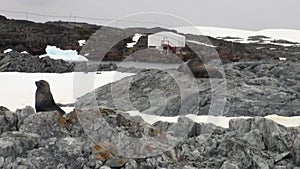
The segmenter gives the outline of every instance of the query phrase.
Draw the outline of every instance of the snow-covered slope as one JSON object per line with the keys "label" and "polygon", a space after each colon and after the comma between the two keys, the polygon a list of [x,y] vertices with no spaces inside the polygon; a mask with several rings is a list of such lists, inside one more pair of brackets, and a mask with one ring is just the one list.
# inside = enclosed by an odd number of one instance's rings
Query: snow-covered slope
{"label": "snow-covered slope", "polygon": [[300,30],[296,30],[282,29],[266,29],[264,30],[259,31],[256,33],[255,31],[253,34],[263,35],[269,37],[276,39],[281,39],[289,41],[294,42],[300,43]]}
{"label": "snow-covered slope", "polygon": [[184,27],[177,27],[172,29],[174,29],[180,33],[191,34],[199,35],[203,35],[210,36],[215,38],[220,37],[224,37],[228,36],[232,37],[247,38],[250,34],[254,33],[252,31],[240,30],[236,29],[222,28],[208,27],[196,26],[194,27],[188,26]]}
{"label": "snow-covered slope", "polygon": [[[257,31],[242,30],[236,29],[222,28],[208,27],[196,26],[194,27],[188,26],[184,27],[177,27],[172,29],[174,29],[181,33],[189,34],[202,35],[210,36],[216,38],[223,38],[227,37],[240,38],[242,43],[247,41],[249,37],[254,36],[264,36],[272,38],[269,40],[286,40],[292,42],[300,43],[300,30],[280,29],[268,29]],[[235,41],[238,39],[227,39],[227,40],[231,41]]]}

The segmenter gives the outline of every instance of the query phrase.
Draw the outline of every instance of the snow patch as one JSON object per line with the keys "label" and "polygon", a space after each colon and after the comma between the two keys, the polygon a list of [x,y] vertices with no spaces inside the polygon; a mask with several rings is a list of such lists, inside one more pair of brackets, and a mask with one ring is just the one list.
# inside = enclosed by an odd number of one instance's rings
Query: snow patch
{"label": "snow patch", "polygon": [[127,48],[130,48],[134,47],[134,44],[135,46],[138,41],[143,35],[143,34],[136,33],[133,37],[132,40],[134,42],[128,43],[127,44]]}
{"label": "snow patch", "polygon": [[[229,126],[229,121],[232,119],[238,118],[241,119],[247,119],[252,117],[231,117],[215,116],[211,116],[207,115],[203,116],[199,116],[191,114],[187,114],[189,115],[182,116],[180,117],[185,117],[189,118],[195,122],[200,123],[211,123],[218,126],[225,128],[228,128]],[[179,116],[170,117],[164,116],[150,115],[141,113],[137,111],[129,111],[126,113],[128,113],[132,116],[141,116],[144,120],[146,122],[150,124],[154,124],[155,122],[160,121],[174,123],[178,122],[178,120]]]}
{"label": "snow patch", "polygon": [[[229,126],[229,121],[233,119],[249,119],[253,117],[242,116],[240,117],[232,117],[216,116],[202,115],[200,116],[192,114],[188,114],[188,115],[183,116],[189,118],[195,122],[198,123],[211,123],[217,126],[223,127],[224,128],[228,128]],[[178,122],[178,120],[179,116],[171,117],[152,115],[144,114],[137,111],[127,111],[126,113],[130,114],[132,116],[141,116],[144,120],[146,122],[150,124],[154,124],[155,122],[160,121],[174,123]],[[300,126],[300,116],[289,117],[285,117],[276,115],[268,115],[270,116],[265,116],[265,118],[272,120],[278,123],[287,127],[293,127]]]}
{"label": "snow patch", "polygon": [[61,109],[65,111],[67,113],[72,112],[74,109],[74,107],[61,107]]}
{"label": "snow patch", "polygon": [[84,46],[86,44],[86,40],[79,40],[78,42],[79,46]]}
{"label": "snow patch", "polygon": [[26,51],[22,51],[21,54],[30,54]]}
{"label": "snow patch", "polygon": [[6,53],[4,54],[12,52],[14,50],[12,49],[6,49],[6,51],[5,49],[3,53]]}
{"label": "snow patch", "polygon": [[77,54],[79,53],[75,50],[63,50],[59,48],[55,47],[57,46],[50,46],[49,44],[46,48],[46,53],[48,54],[41,55],[40,58],[48,56],[53,59],[61,59],[67,61],[75,62],[84,61],[88,61],[88,59],[83,56]]}
{"label": "snow patch", "polygon": [[288,58],[280,57],[279,56],[279,60],[282,61],[286,61],[287,59]]}

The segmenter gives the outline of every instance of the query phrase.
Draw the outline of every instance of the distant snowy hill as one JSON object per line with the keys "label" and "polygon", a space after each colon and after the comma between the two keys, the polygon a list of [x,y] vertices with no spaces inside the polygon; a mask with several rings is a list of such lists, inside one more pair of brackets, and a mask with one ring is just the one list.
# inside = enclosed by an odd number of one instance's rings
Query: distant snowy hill
{"label": "distant snowy hill", "polygon": [[300,43],[300,30],[280,29],[268,29],[257,31],[242,30],[236,29],[223,28],[209,27],[196,26],[194,27],[188,26],[186,27],[177,27],[172,29],[174,29],[181,33],[187,34],[204,35],[216,38],[224,39],[228,41],[232,41],[239,42],[243,43],[254,42],[251,38],[251,37],[256,36],[263,36],[270,42],[276,40],[284,40],[296,43]]}

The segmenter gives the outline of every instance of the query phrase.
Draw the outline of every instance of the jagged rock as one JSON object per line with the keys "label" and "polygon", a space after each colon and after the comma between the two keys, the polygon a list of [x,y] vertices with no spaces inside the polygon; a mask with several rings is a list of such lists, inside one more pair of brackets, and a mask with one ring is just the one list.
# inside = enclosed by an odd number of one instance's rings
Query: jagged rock
{"label": "jagged rock", "polygon": [[158,164],[156,160],[152,158],[147,158],[145,161],[141,162],[139,167],[142,168],[157,168]]}
{"label": "jagged rock", "polygon": [[237,165],[229,161],[225,161],[221,167],[221,169],[240,169]]}
{"label": "jagged rock", "polygon": [[253,120],[249,119],[233,119],[235,120],[230,120],[229,123],[229,129],[232,129],[240,133],[246,133],[251,131],[251,121]]}
{"label": "jagged rock", "polygon": [[9,109],[5,107],[1,106],[0,107],[0,112],[4,112],[9,111]]}
{"label": "jagged rock", "polygon": [[38,134],[44,139],[46,139],[54,137],[64,137],[68,135],[68,133],[65,127],[66,123],[66,119],[59,114],[59,113],[55,111],[53,112],[41,112],[34,114],[32,114],[25,119],[19,130],[22,132],[29,132]]}
{"label": "jagged rock", "polygon": [[300,167],[300,138],[299,136],[295,139],[293,147],[293,159],[295,164]]}
{"label": "jagged rock", "polygon": [[78,23],[58,22],[36,23],[30,21],[20,20],[1,19],[0,22],[1,26],[0,37],[1,40],[0,51],[10,48],[15,50],[19,52],[26,51],[34,55],[39,55],[44,54],[45,48],[48,44],[54,45],[62,49],[76,49],[78,52],[82,47],[78,45],[78,40],[87,40],[90,36],[93,33],[101,27],[84,23]]}
{"label": "jagged rock", "polygon": [[[96,98],[92,97],[92,92],[78,99],[80,100],[74,105],[79,108],[89,107],[94,104],[106,106],[112,108],[116,108],[120,110],[126,111],[131,110],[138,110],[142,111],[146,114],[153,114],[167,116],[174,116],[180,113],[184,114],[193,113],[188,111],[184,108],[181,109],[180,105],[181,99],[187,99],[190,93],[192,93],[196,86],[192,78],[176,71],[166,72],[159,70],[143,70],[135,76],[126,78],[122,80],[112,84],[106,85],[96,90]],[[179,74],[182,77],[180,85],[173,77]],[[191,98],[190,104],[196,103]],[[181,92],[184,96],[179,96]],[[191,82],[189,83],[183,83],[185,82]],[[186,86],[179,86],[184,85]]]}
{"label": "jagged rock", "polygon": [[143,70],[133,76],[125,78],[114,83],[103,86],[79,98],[75,105],[79,108],[95,105],[105,106],[118,109],[124,111],[138,110],[146,114],[169,116],[175,116],[189,114],[207,115],[237,117],[238,116],[264,116],[276,114],[282,116],[300,116],[299,81],[299,63],[288,62],[281,62],[269,60],[262,60],[264,61],[250,62],[229,63],[222,65],[225,73],[226,83],[221,79],[210,79],[202,78],[196,79],[176,70]]}
{"label": "jagged rock", "polygon": [[57,144],[58,151],[62,152],[66,152],[68,156],[75,156],[81,154],[83,152],[85,144],[85,140],[84,140],[81,138],[65,137],[58,141]]}
{"label": "jagged rock", "polygon": [[[52,147],[48,147],[36,149],[29,151],[28,150],[28,155],[27,159],[30,159],[30,162],[39,168],[45,167],[45,168],[49,167],[50,168],[61,168],[59,167],[66,168],[68,167],[73,168],[82,168],[87,162],[88,161],[86,157],[84,157],[88,154],[82,155],[83,154],[69,155],[69,157],[67,152],[61,152],[56,149],[58,148],[54,146]],[[54,154],[56,155],[54,157],[53,153]]]}
{"label": "jagged rock", "polygon": [[73,110],[73,111],[69,113],[64,117],[66,118],[60,118],[61,121],[63,125],[67,129],[70,136],[75,137],[81,137],[86,134],[85,133],[85,132],[81,125],[81,124],[78,118],[78,111],[80,110]]}
{"label": "jagged rock", "polygon": [[254,130],[252,130],[244,134],[243,138],[241,139],[243,139],[251,144],[251,145],[259,147],[261,149],[265,149],[264,139],[262,133],[260,133],[260,130],[256,129]]}
{"label": "jagged rock", "polygon": [[[289,128],[284,127],[270,120],[258,117],[251,119],[239,119],[231,120],[229,129],[225,129],[209,124],[198,124],[185,117],[180,117],[178,123],[158,122],[153,125],[147,124],[138,116],[133,117],[124,112],[103,107],[96,107],[81,110],[77,109],[64,117],[55,112],[34,113],[30,106],[16,112],[16,117],[21,119],[19,131],[6,131],[0,135],[0,168],[25,168],[29,169],[44,168],[123,168],[129,169],[138,168],[166,168],[170,169],[195,168],[229,168],[280,168],[284,166],[288,168],[295,168],[299,163],[299,127]],[[187,125],[191,127],[184,131]],[[157,151],[160,153],[154,153],[150,151]],[[180,137],[175,140],[175,136]],[[143,142],[138,142],[139,138]],[[165,144],[170,142],[174,144]]]}
{"label": "jagged rock", "polygon": [[[252,140],[255,145],[255,142],[259,143],[264,140],[264,144],[259,144],[255,146],[259,146],[264,147],[264,145],[269,149],[274,151],[283,152],[287,151],[288,147],[287,149],[288,144],[286,138],[285,140],[285,135],[287,135],[286,128],[278,124],[271,120],[268,120],[264,118],[256,118],[252,119],[236,119],[232,120],[229,122],[230,126],[230,129],[234,129],[235,130],[245,132],[245,130],[248,134],[244,137],[248,137],[248,140]],[[258,133],[254,133],[252,132],[260,132]],[[257,136],[255,136],[251,134],[255,134]],[[242,124],[243,122],[243,125],[239,125]]]}
{"label": "jagged rock", "polygon": [[285,135],[287,135],[287,133],[285,127],[282,126],[274,122],[275,121],[259,118],[255,118],[253,121],[252,126],[252,130],[257,128],[258,129],[260,130],[263,136],[263,140],[265,141],[265,144],[269,150],[271,150],[281,152],[286,152],[288,149],[288,144]]}
{"label": "jagged rock", "polygon": [[[185,120],[190,121],[184,125],[180,127],[179,124],[159,121],[154,123],[153,126],[159,130],[164,132],[171,133],[175,133],[174,129],[179,128],[177,129],[181,128],[181,130],[189,130],[186,132],[188,133],[183,135],[189,137],[196,137],[200,135],[207,134],[214,132],[216,128],[221,129],[221,128],[216,126],[212,124],[207,124],[195,123],[191,121],[188,119]],[[179,123],[183,122],[180,120],[179,120]]]}
{"label": "jagged rock", "polygon": [[41,58],[32,56],[28,54],[23,54],[16,52],[10,52],[5,54],[1,53],[0,56],[0,71],[5,72],[13,72],[17,71],[17,72],[38,73],[62,73],[73,72],[74,68],[74,64],[73,63],[69,63],[62,60],[56,60],[52,59],[49,57],[45,57]]}
{"label": "jagged rock", "polygon": [[97,71],[112,71],[117,69],[117,65],[114,63],[109,63],[107,64],[99,64],[99,67],[98,65]]}
{"label": "jagged rock", "polygon": [[128,159],[122,158],[121,158],[115,157],[117,158],[113,158],[106,161],[105,165],[110,167],[113,168],[118,168],[122,167],[127,163]]}
{"label": "jagged rock", "polygon": [[136,161],[132,159],[131,159],[126,163],[125,168],[126,169],[134,169],[138,168],[138,165]]}
{"label": "jagged rock", "polygon": [[18,118],[18,130],[22,124],[23,125],[25,119],[31,115],[36,113],[35,112],[34,108],[33,108],[29,106],[25,107],[24,109],[20,109],[16,110],[16,114]]}
{"label": "jagged rock", "polygon": [[5,160],[3,156],[1,156],[0,159],[0,167],[3,168],[4,163],[4,159]]}
{"label": "jagged rock", "polygon": [[34,149],[40,146],[41,142],[41,139],[39,135],[32,133],[18,132],[14,131],[16,132],[6,132],[0,136],[0,156],[7,157],[11,157],[14,159],[21,156],[25,155],[26,151]]}
{"label": "jagged rock", "polygon": [[279,154],[275,157],[275,162],[276,164],[282,161],[283,160],[290,158],[291,154],[290,152],[287,152]]}
{"label": "jagged rock", "polygon": [[18,128],[18,119],[16,113],[12,112],[11,112],[7,109],[3,107],[1,107],[0,114],[0,134],[3,133],[7,131],[16,131]]}

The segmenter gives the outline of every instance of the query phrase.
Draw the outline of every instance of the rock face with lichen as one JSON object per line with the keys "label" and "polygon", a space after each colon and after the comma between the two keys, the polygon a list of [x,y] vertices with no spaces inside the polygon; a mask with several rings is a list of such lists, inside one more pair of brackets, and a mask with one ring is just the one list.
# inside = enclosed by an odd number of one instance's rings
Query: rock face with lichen
{"label": "rock face with lichen", "polygon": [[84,23],[53,22],[41,23],[37,23],[29,21],[23,20],[13,20],[0,16],[0,51],[3,51],[9,48],[13,49],[19,52],[26,51],[34,55],[40,55],[44,54],[47,45],[54,45],[62,49],[71,49],[75,50],[80,51],[82,47],[78,45],[78,40],[87,40],[94,32],[100,28],[100,26],[92,25]]}
{"label": "rock face with lichen", "polygon": [[0,72],[16,72],[37,73],[62,73],[73,72],[75,64],[74,63],[70,63],[60,59],[61,60],[56,60],[52,59],[49,57],[45,57],[41,58],[33,56],[29,54],[23,54],[16,52],[9,52],[11,53],[6,53],[4,54],[0,53]]}
{"label": "rock face with lichen", "polygon": [[[105,106],[125,111],[138,110],[146,114],[150,114],[166,116],[176,116],[185,114],[214,115],[233,117],[244,116],[265,116],[274,114],[284,116],[300,116],[300,99],[299,91],[300,79],[299,62],[284,61],[264,60],[261,61],[254,61],[227,63],[222,64],[222,67],[213,65],[216,69],[222,72],[224,70],[224,79],[195,78],[184,72],[180,72],[174,69],[166,70],[160,70],[148,69],[139,71],[136,75],[122,79],[116,82],[100,87],[94,91],[79,98],[76,104],[79,107],[88,107],[96,104],[100,106]],[[216,106],[224,104],[224,108],[220,111],[213,111],[210,106],[214,104]]]}
{"label": "rock face with lichen", "polygon": [[[5,108],[1,107],[0,116],[1,127],[0,134],[0,168],[25,168],[29,169],[50,168],[82,168],[86,169],[115,168],[135,169],[152,168],[172,168],[179,169],[184,168],[188,169],[197,168],[267,168],[294,168],[300,165],[299,137],[300,127],[287,128],[265,118],[241,119],[231,120],[227,129],[210,124],[194,123],[188,118],[180,118],[177,123],[162,122],[158,121],[152,125],[145,123],[139,116],[131,116],[123,112],[102,107],[78,110],[72,112],[63,117],[56,112],[35,113],[33,108],[29,107],[12,112]],[[138,143],[125,143],[124,137],[133,139],[150,138],[160,138],[152,143],[142,149],[135,148],[151,142]],[[160,145],[170,138],[177,143],[160,153],[150,155],[152,151],[157,150]],[[188,132],[180,139],[176,135],[182,133],[182,128],[188,125],[191,126]],[[126,156],[132,153],[139,153],[144,153],[149,150],[149,156]]]}

